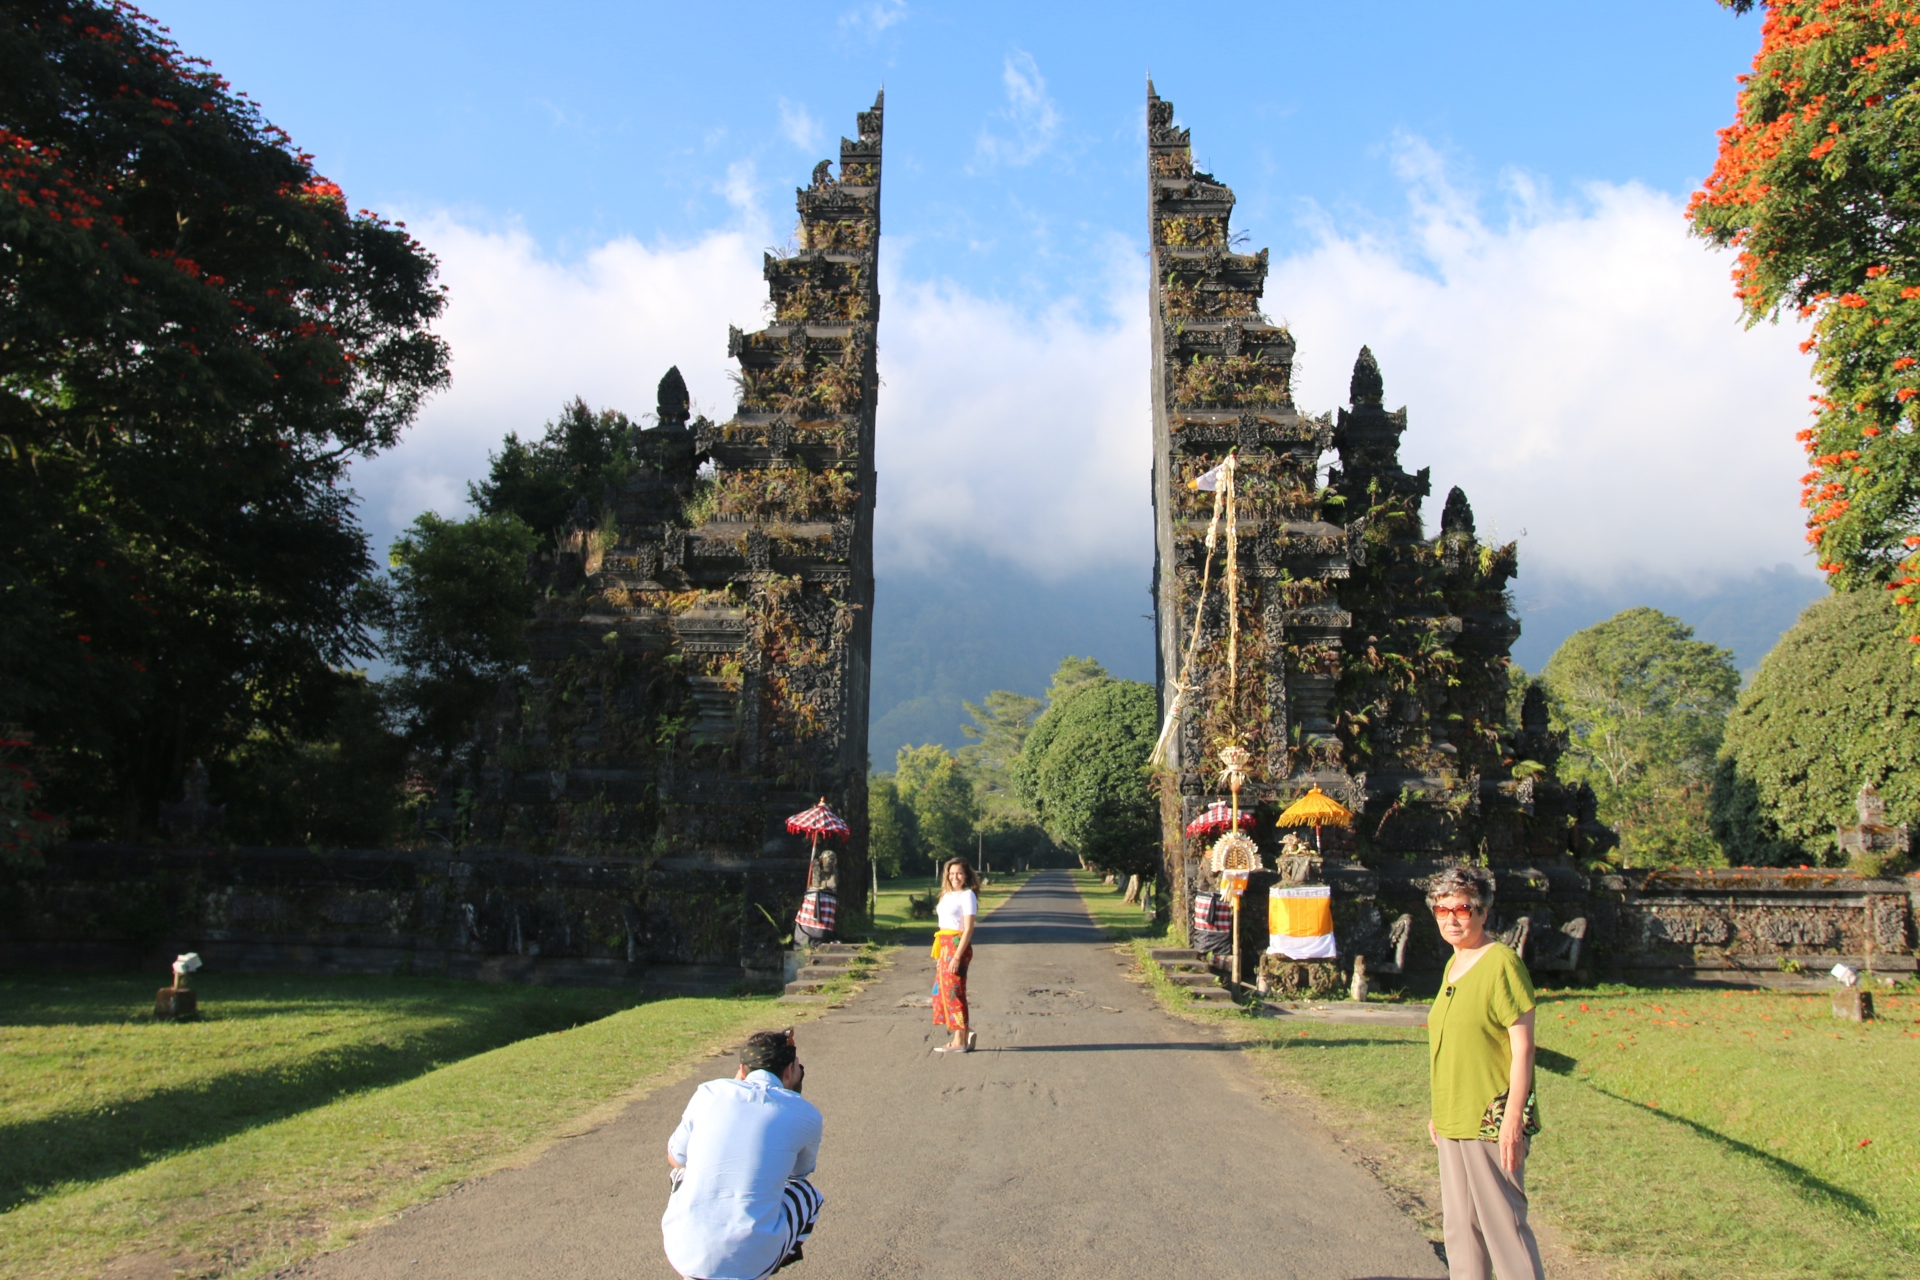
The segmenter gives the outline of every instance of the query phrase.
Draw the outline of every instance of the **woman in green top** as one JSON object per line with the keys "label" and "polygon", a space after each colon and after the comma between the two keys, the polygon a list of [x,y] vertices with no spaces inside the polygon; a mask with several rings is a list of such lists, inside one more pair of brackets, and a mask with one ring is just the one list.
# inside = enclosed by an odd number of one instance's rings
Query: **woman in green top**
{"label": "woman in green top", "polygon": [[1535,997],[1530,977],[1520,957],[1485,931],[1494,890],[1491,875],[1479,868],[1452,868],[1429,880],[1427,897],[1442,937],[1453,949],[1442,987],[1428,1016],[1432,1106],[1429,1133],[1439,1153],[1445,1243],[1451,1280],[1544,1280],[1538,1247],[1528,1223],[1523,1171],[1531,1135],[1538,1130],[1533,1092]]}

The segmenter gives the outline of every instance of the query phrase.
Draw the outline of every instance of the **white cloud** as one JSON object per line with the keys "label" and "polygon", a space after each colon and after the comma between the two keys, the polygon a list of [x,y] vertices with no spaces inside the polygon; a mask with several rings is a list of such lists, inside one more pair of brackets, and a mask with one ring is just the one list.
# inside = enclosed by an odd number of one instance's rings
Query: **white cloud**
{"label": "white cloud", "polygon": [[908,15],[908,0],[873,0],[842,13],[838,20],[841,28],[861,31],[871,39],[876,38],[893,26],[905,20]]}
{"label": "white cloud", "polygon": [[798,150],[811,153],[818,147],[821,134],[821,125],[807,110],[804,104],[796,104],[782,97],[778,104],[780,116],[780,131]]}
{"label": "white cloud", "polygon": [[1031,55],[1015,48],[1004,60],[1002,77],[1007,101],[1005,108],[995,113],[996,118],[1011,126],[1011,136],[1002,136],[984,128],[976,140],[976,154],[988,163],[1003,162],[1016,167],[1030,163],[1050,148],[1058,132],[1061,117],[1055,101],[1047,94],[1045,80]]}
{"label": "white cloud", "polygon": [[1047,576],[1129,563],[1143,566],[1151,560],[1149,366],[1143,293],[1147,276],[1137,256],[1116,254],[1112,295],[1090,307],[1069,299],[1033,315],[942,281],[897,283],[886,298],[881,340],[876,555],[883,569],[925,569],[985,551]]}
{"label": "white cloud", "polygon": [[430,402],[399,448],[355,468],[354,482],[364,501],[363,516],[382,552],[391,533],[426,508],[452,515],[463,508],[467,482],[485,475],[487,453],[510,431],[533,436],[576,394],[596,408],[615,407],[636,418],[653,411],[657,381],[671,364],[680,367],[698,409],[718,418],[731,414],[734,403],[726,347],[728,325],[759,327],[766,293],[760,270],[767,229],[753,220],[686,245],[645,245],[627,237],[604,244],[573,265],[553,261],[520,229],[482,230],[444,214],[410,219],[412,231],[439,256],[451,304],[438,328],[453,348],[453,382],[450,390]]}
{"label": "white cloud", "polygon": [[1410,407],[1401,456],[1409,470],[1433,466],[1435,506],[1454,483],[1467,491],[1482,526],[1522,540],[1523,587],[1526,567],[1598,583],[1633,577],[1680,581],[1799,561],[1803,551],[1796,487],[1804,458],[1791,436],[1806,420],[1809,369],[1793,327],[1742,329],[1728,279],[1728,260],[1688,236],[1679,199],[1639,186],[1591,185],[1576,203],[1557,203],[1525,179],[1509,180],[1510,220],[1493,226],[1449,187],[1433,157],[1417,146],[1405,148],[1400,169],[1411,186],[1413,217],[1397,242],[1320,222],[1312,247],[1276,263],[1267,289],[1268,312],[1288,319],[1300,344],[1296,395],[1304,409],[1344,404],[1352,361],[1363,342],[1371,346],[1385,371],[1389,405]]}
{"label": "white cloud", "polygon": [[[1448,187],[1431,159],[1412,147],[1402,157],[1414,212],[1404,225],[1365,230],[1313,220],[1298,252],[1275,261],[1265,306],[1291,323],[1300,345],[1296,395],[1304,412],[1344,404],[1353,357],[1364,341],[1382,362],[1390,404],[1411,410],[1401,456],[1410,470],[1433,467],[1432,522],[1449,484],[1466,488],[1484,532],[1516,537],[1523,529],[1521,595],[1548,579],[1710,586],[1757,567],[1802,562],[1794,432],[1804,421],[1809,383],[1794,329],[1740,328],[1723,258],[1687,236],[1679,199],[1637,186],[1593,186],[1568,203],[1514,180],[1505,222],[1488,221]],[[1022,308],[910,270],[888,247],[883,263],[877,555],[884,569],[911,571],[985,553],[1050,576],[1150,562],[1148,336],[1139,248],[1116,237],[1102,295]],[[426,507],[452,512],[506,430],[536,431],[573,395],[636,415],[651,410],[657,377],[677,362],[702,409],[719,418],[732,412],[725,330],[763,323],[765,220],[750,214],[690,245],[613,240],[574,265],[550,260],[522,232],[480,230],[449,216],[414,219],[414,229],[441,257],[453,300],[442,330],[454,347],[455,381],[397,450],[358,471],[369,523],[381,536]],[[753,208],[754,175],[743,167],[728,179],[737,206]]]}

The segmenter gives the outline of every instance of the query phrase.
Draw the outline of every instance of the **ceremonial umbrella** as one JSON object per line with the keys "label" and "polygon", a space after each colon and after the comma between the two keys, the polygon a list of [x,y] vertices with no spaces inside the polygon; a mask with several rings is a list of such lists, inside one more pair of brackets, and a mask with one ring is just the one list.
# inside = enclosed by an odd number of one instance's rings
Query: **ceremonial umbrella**
{"label": "ceremonial umbrella", "polygon": [[[1235,824],[1232,808],[1227,801],[1216,800],[1186,826],[1185,831],[1189,837],[1210,837],[1232,828]],[[1240,811],[1237,824],[1241,828],[1253,828],[1255,816],[1249,811]]]}
{"label": "ceremonial umbrella", "polygon": [[1280,816],[1276,825],[1283,827],[1310,825],[1314,828],[1316,852],[1320,849],[1320,828],[1325,825],[1350,826],[1352,813],[1314,785],[1307,794],[1286,809]]}
{"label": "ceremonial umbrella", "polygon": [[818,856],[818,846],[821,839],[844,840],[851,834],[848,823],[830,810],[823,796],[816,805],[785,820],[788,833],[809,837],[812,843],[808,880],[809,889],[813,888],[813,868]]}

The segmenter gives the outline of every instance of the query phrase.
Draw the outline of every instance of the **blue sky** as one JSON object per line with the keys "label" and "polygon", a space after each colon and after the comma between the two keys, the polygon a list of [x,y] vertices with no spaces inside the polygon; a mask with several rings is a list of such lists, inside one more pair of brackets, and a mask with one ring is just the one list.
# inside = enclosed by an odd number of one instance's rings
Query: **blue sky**
{"label": "blue sky", "polygon": [[1194,134],[1197,161],[1238,191],[1237,229],[1274,254],[1265,310],[1294,328],[1301,409],[1336,409],[1362,341],[1381,359],[1390,403],[1409,405],[1406,464],[1433,467],[1436,497],[1464,485],[1487,533],[1520,539],[1521,658],[1536,667],[1566,633],[1634,603],[1660,603],[1753,661],[1816,585],[1803,553],[1796,487],[1809,381],[1794,329],[1740,325],[1723,258],[1686,234],[1684,202],[1707,169],[1760,31],[1705,0],[1630,0],[1609,5],[1345,3],[1200,6],[939,4],[878,0],[824,5],[402,4],[153,0],[178,40],[256,98],[358,205],[402,218],[442,259],[455,378],[396,451],[356,470],[364,517],[379,546],[423,508],[454,514],[506,430],[535,431],[572,395],[640,414],[669,363],[682,368],[699,408],[729,415],[725,330],[764,324],[761,249],[789,239],[793,193],[884,83],[887,92],[878,468],[879,639],[884,653],[938,653],[958,599],[984,639],[932,680],[919,659],[874,673],[923,736],[947,733],[960,698],[997,686],[1039,690],[1062,645],[1150,678],[1148,441],[1143,90],[1148,72]]}
{"label": "blue sky", "polygon": [[[1024,298],[1082,290],[1103,267],[1098,242],[1142,237],[1141,93],[1148,69],[1196,132],[1200,160],[1238,189],[1243,228],[1281,253],[1304,204],[1391,226],[1405,205],[1388,161],[1398,138],[1419,137],[1440,151],[1469,185],[1517,168],[1566,187],[1596,179],[1685,193],[1704,172],[1758,33],[1754,19],[1734,20],[1708,0],[1655,0],[1607,5],[1350,3],[1227,5],[1218,23],[1185,6],[1122,4],[665,4],[333,3],[321,8],[255,0],[160,0],[155,11],[184,44],[256,96],[360,205],[450,210],[479,221],[514,219],[556,256],[574,256],[615,235],[693,239],[730,219],[729,171],[773,189],[802,177],[882,83],[890,87],[886,221],[919,273],[949,276],[981,291]],[[1032,96],[1008,95],[1012,78],[1026,79]]]}

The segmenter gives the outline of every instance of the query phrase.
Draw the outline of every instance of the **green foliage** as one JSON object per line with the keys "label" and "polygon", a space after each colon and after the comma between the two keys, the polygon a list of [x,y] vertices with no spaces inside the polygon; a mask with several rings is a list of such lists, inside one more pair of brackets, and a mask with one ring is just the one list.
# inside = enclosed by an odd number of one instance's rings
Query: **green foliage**
{"label": "green foliage", "polygon": [[1007,690],[993,690],[987,694],[980,706],[966,701],[962,704],[974,723],[961,726],[961,732],[971,742],[958,753],[962,763],[993,773],[1004,773],[1020,753],[1035,720],[1044,708],[1044,701]]}
{"label": "green foliage", "polygon": [[[1911,109],[1920,77],[1920,44],[1911,37],[1912,16],[1901,6],[1853,0],[1766,0],[1760,47],[1738,96],[1732,124],[1721,131],[1716,166],[1689,206],[1695,234],[1738,252],[1733,281],[1750,324],[1773,319],[1787,306],[1814,323],[1803,350],[1816,352],[1813,374],[1823,389],[1815,425],[1799,433],[1811,463],[1802,480],[1809,541],[1816,544],[1821,567],[1839,589],[1920,584],[1920,442],[1913,429],[1920,423],[1920,186],[1915,186],[1913,157],[1920,148],[1920,116]],[[1896,598],[1910,624],[1920,622],[1920,593],[1907,590]]]}
{"label": "green foliage", "polygon": [[1628,865],[1717,865],[1722,859],[1706,825],[1708,778],[1740,682],[1730,651],[1692,639],[1692,629],[1669,615],[1643,607],[1625,610],[1609,620],[1568,637],[1549,660],[1542,673],[1557,727],[1570,733],[1570,751],[1560,770],[1569,781],[1587,781],[1599,799],[1599,817],[1621,833],[1620,859]]}
{"label": "green foliage", "polygon": [[283,846],[380,847],[402,834],[407,742],[389,726],[380,689],[359,672],[336,675],[329,714],[312,735],[279,740],[261,732],[212,763],[210,792],[228,808],[221,836],[241,844]]}
{"label": "green foliage", "polygon": [[1094,659],[1069,655],[1064,657],[1050,680],[1045,696],[1048,708],[1060,706],[1084,689],[1111,682],[1112,678],[1103,665]]}
{"label": "green foliage", "polygon": [[38,864],[43,850],[62,835],[66,824],[42,806],[48,765],[44,751],[36,747],[29,732],[17,726],[0,725],[0,866]]}
{"label": "green foliage", "polygon": [[[1089,862],[1119,873],[1152,875],[1159,866],[1159,813],[1146,763],[1158,731],[1158,699],[1150,684],[1104,678],[1068,683],[1064,697],[1055,698],[1029,736],[1013,780],[1051,837]],[[1065,662],[1054,683],[1060,687],[1069,667]]]}
{"label": "green foliage", "polygon": [[[1012,773],[1036,719],[1046,704],[1042,700],[1006,690],[988,692],[982,704],[962,703],[974,723],[961,726],[962,734],[972,740],[957,756],[974,789],[980,810],[975,832],[986,861],[991,867],[1073,865],[1073,860],[1047,834],[1013,782]],[[1069,659],[1101,672],[1105,672],[1089,660]]]}
{"label": "green foliage", "polygon": [[391,547],[392,603],[386,626],[386,653],[400,670],[389,684],[411,742],[442,764],[472,738],[474,726],[494,705],[500,684],[524,663],[528,649],[522,632],[536,599],[526,568],[537,537],[520,517],[510,511],[452,522],[427,511]]}
{"label": "green foliage", "polygon": [[1535,681],[1518,662],[1509,661],[1507,690],[1505,701],[1504,724],[1518,728],[1521,721],[1521,712],[1527,688]]}
{"label": "green foliage", "polygon": [[938,744],[902,747],[897,757],[895,777],[900,795],[913,812],[916,849],[920,856],[936,864],[957,855],[973,858],[975,851],[974,826],[979,812],[971,783],[956,758]]}
{"label": "green foliage", "polygon": [[1747,866],[1839,861],[1835,825],[1855,822],[1854,799],[1862,783],[1872,782],[1882,792],[1890,822],[1920,820],[1920,674],[1907,656],[1904,629],[1882,591],[1838,594],[1812,604],[1765,658],[1728,721],[1713,790],[1712,827],[1734,862]]}
{"label": "green foliage", "polygon": [[259,730],[285,734],[324,697],[328,669],[371,656],[370,555],[344,484],[347,462],[393,445],[425,396],[447,382],[448,350],[426,327],[444,306],[434,259],[401,229],[362,212],[250,104],[130,7],[83,0],[25,0],[9,6],[0,44],[0,258],[0,547],[0,718],[21,723],[64,758],[54,806],[88,814],[91,827],[135,834],[193,756],[209,756]]}
{"label": "green foliage", "polygon": [[900,876],[908,866],[918,866],[921,860],[918,854],[913,810],[902,799],[897,785],[891,777],[875,774],[868,778],[869,855],[881,874],[891,879]]}
{"label": "green foliage", "polygon": [[635,468],[634,439],[635,425],[621,412],[607,408],[595,413],[577,396],[546,426],[540,439],[523,442],[517,433],[509,433],[498,453],[490,453],[488,479],[469,485],[470,500],[484,515],[514,516],[543,538],[558,532],[578,515],[581,502],[589,513],[599,513],[606,488],[627,478]]}

